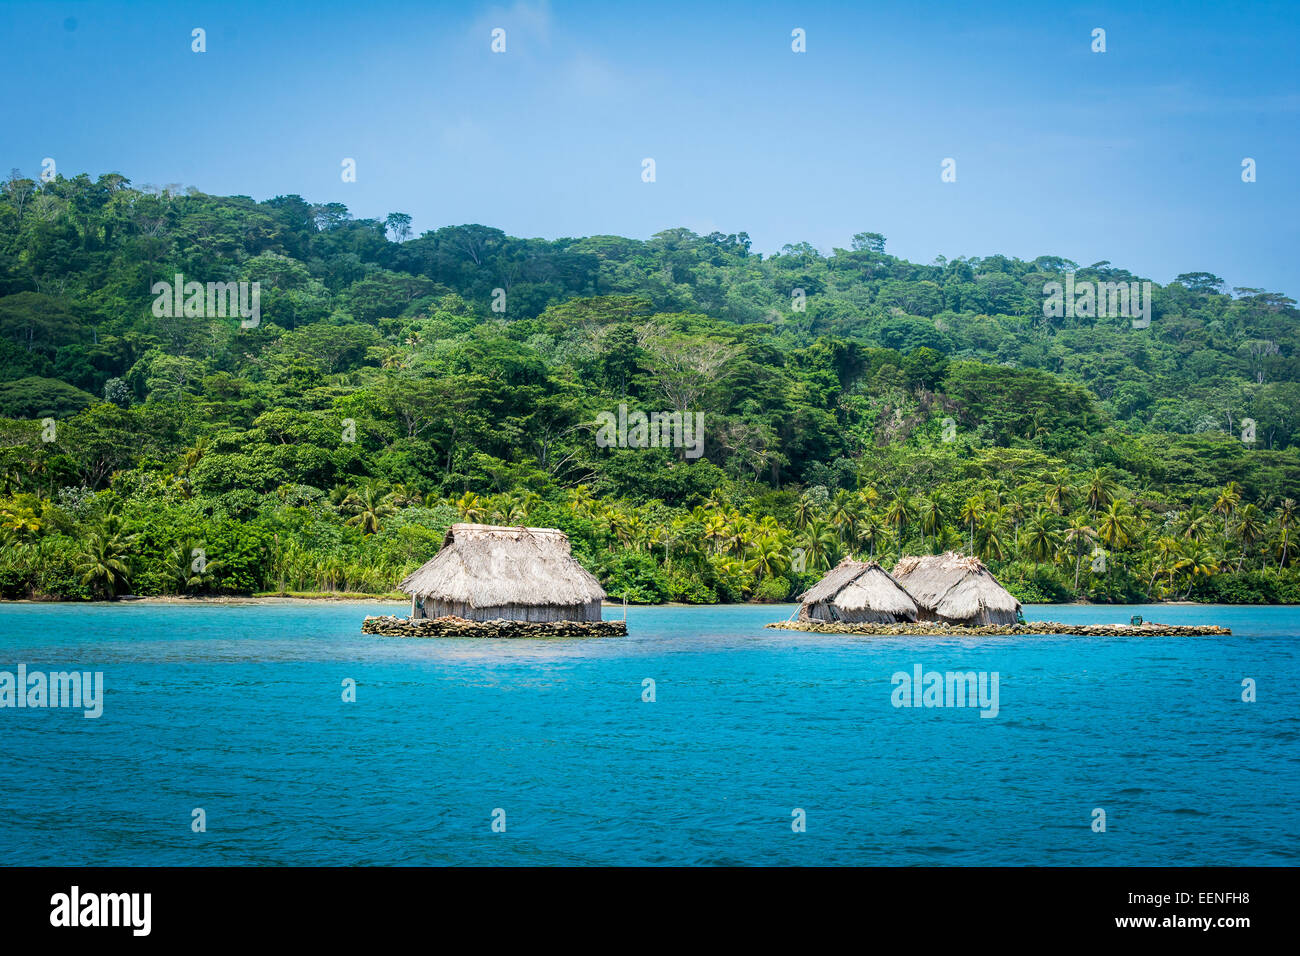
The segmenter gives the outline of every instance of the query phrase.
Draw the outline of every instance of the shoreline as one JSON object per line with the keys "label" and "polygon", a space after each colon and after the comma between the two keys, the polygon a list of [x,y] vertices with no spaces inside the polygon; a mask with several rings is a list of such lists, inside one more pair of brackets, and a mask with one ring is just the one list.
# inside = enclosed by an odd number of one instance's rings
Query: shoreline
{"label": "shoreline", "polygon": [[1083,637],[1166,636],[1183,636],[1232,635],[1229,628],[1217,625],[1168,625],[1151,622],[1139,624],[1070,624],[1052,621],[1032,621],[1010,624],[958,625],[935,621],[886,624],[815,621],[786,621],[766,624],[765,629],[819,633],[871,636],[921,636],[938,637],[1070,635]]}
{"label": "shoreline", "polygon": [[[356,603],[409,605],[409,597],[342,592],[328,594],[260,595],[218,595],[190,596],[168,595],[142,597],[126,596],[111,601],[99,600],[85,601],[54,598],[46,599],[0,599],[0,606],[15,605],[156,606],[160,605],[249,606],[305,605],[319,603]],[[1206,607],[1215,605],[1201,602],[1178,600],[1164,600],[1130,604],[1102,604],[1084,601],[1058,602],[1029,605],[1039,607]],[[627,608],[697,608],[798,606],[798,602],[751,602],[692,604],[677,602],[666,602],[658,604],[627,604]],[[1300,607],[1293,604],[1232,604],[1219,606],[1242,607]],[[625,606],[621,603],[603,602],[602,609],[620,610]]]}

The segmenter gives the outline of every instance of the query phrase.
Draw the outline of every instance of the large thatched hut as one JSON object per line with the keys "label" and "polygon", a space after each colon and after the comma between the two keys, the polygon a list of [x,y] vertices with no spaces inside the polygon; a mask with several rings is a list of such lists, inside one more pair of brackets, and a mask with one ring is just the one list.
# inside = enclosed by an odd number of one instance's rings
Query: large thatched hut
{"label": "large thatched hut", "polygon": [[450,528],[437,555],[402,581],[398,588],[412,597],[412,619],[454,616],[477,621],[502,620],[534,622],[601,620],[601,603],[606,595],[598,580],[572,557],[568,537],[559,530],[546,528],[506,527],[459,523]]}
{"label": "large thatched hut", "polygon": [[941,555],[903,556],[894,567],[893,577],[914,599],[919,609],[918,619],[966,625],[1011,624],[1016,622],[1021,606],[1019,601],[1001,586],[978,558],[950,552]]}
{"label": "large thatched hut", "polygon": [[800,596],[799,621],[812,620],[875,623],[894,623],[917,620],[918,608],[915,602],[884,568],[874,561],[860,562],[847,558],[831,570],[813,587]]}

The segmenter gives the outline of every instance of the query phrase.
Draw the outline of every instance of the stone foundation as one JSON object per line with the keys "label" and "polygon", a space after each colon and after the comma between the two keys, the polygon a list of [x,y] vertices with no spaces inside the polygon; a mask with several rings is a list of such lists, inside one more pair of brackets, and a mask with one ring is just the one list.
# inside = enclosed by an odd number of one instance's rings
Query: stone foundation
{"label": "stone foundation", "polygon": [[1063,634],[1093,637],[1230,635],[1230,629],[1215,625],[1162,625],[1153,623],[1133,624],[1079,625],[1054,622],[1031,622],[1022,624],[965,626],[935,622],[886,624],[809,621],[788,621],[766,624],[766,628],[799,631],[887,636],[978,636]]}
{"label": "stone foundation", "polygon": [[475,621],[453,616],[419,619],[403,618],[392,616],[367,616],[361,627],[363,633],[395,637],[462,637],[495,638],[598,637],[626,636],[627,630],[625,621],[566,621],[528,622],[507,620]]}

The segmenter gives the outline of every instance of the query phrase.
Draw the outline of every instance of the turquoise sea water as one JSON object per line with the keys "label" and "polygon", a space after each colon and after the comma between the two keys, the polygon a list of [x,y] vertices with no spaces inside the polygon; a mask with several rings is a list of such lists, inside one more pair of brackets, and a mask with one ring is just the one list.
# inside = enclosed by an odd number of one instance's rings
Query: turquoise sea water
{"label": "turquoise sea water", "polygon": [[[78,710],[0,709],[0,864],[138,865],[297,864],[790,864],[1295,865],[1300,837],[1300,609],[1214,607],[1026,608],[1027,619],[1126,623],[1133,612],[1162,623],[1221,623],[1235,630],[1228,638],[871,638],[763,630],[793,607],[632,608],[627,639],[495,641],[378,638],[358,632],[365,613],[394,613],[394,606],[357,603],[277,606],[0,605],[0,670],[98,670],[105,676],[104,715],[92,721]],[[993,719],[972,708],[895,708],[892,674],[927,670],[998,672],[999,709]],[[206,811],[207,832],[191,831],[193,809]],[[1256,681],[1257,702],[1242,702],[1244,678]],[[1095,807],[1106,811],[1106,833],[1092,832]],[[356,702],[341,700],[346,678],[356,680]],[[796,807],[806,814],[806,833],[791,830]],[[644,679],[654,680],[655,702],[642,701]],[[505,832],[492,831],[496,809],[504,810]]]}

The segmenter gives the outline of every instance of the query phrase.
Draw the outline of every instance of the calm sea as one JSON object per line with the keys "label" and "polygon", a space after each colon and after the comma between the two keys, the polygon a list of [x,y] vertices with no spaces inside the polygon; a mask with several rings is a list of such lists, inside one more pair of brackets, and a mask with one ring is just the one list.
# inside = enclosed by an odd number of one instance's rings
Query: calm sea
{"label": "calm sea", "polygon": [[[0,864],[138,865],[285,864],[787,864],[1295,865],[1300,852],[1300,609],[1227,607],[1025,608],[1028,619],[1126,623],[1133,612],[1163,623],[1220,623],[1234,628],[1231,638],[861,638],[763,630],[763,623],[788,617],[792,607],[632,608],[625,640],[486,641],[378,638],[358,632],[364,614],[393,612],[394,605],[353,604],[280,606],[0,605],[0,671],[103,671],[104,714],[87,720],[80,710],[0,709]],[[983,718],[978,707],[894,707],[892,674],[924,670],[998,673],[998,715]],[[1255,681],[1256,702],[1243,702],[1243,679]],[[342,700],[348,679],[356,681],[355,703]],[[191,827],[201,807],[207,832]]]}

